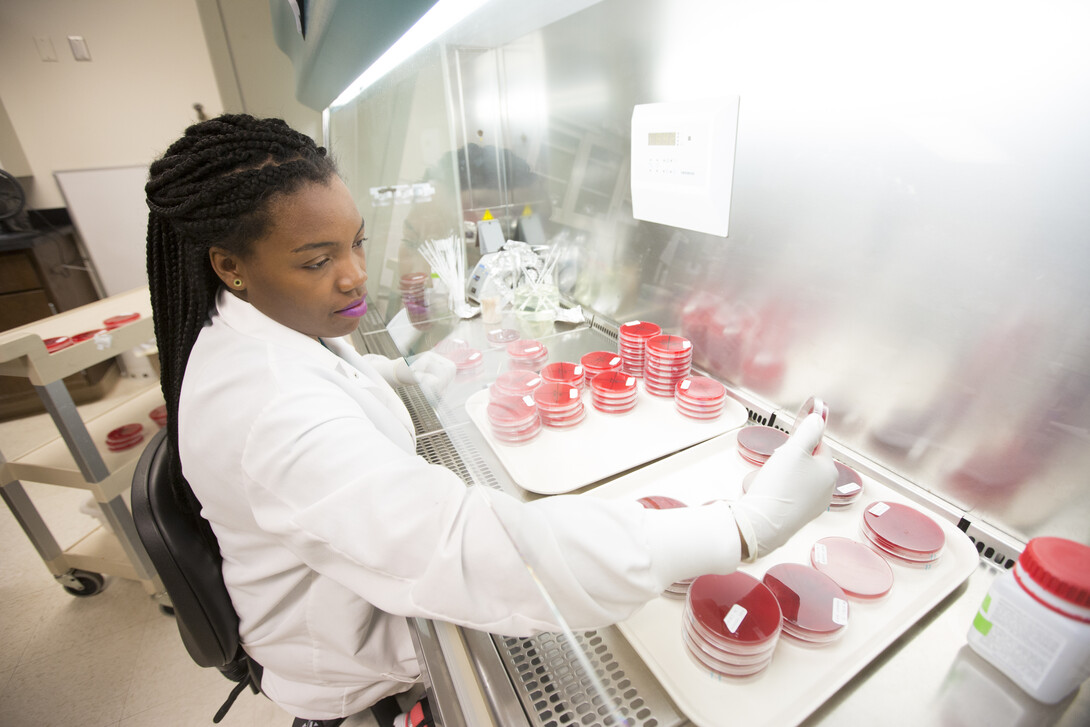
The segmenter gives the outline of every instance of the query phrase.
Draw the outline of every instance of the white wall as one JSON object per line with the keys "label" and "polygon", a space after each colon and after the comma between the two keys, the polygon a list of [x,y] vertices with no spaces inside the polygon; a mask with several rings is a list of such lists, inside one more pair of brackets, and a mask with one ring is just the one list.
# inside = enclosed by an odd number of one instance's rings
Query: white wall
{"label": "white wall", "polygon": [[[26,180],[29,208],[64,207],[64,200],[53,178],[53,171],[148,164],[197,118],[191,105],[201,103],[209,115],[221,113],[221,103],[194,0],[36,0],[32,2],[1,2],[0,12],[0,96],[31,167],[34,181]],[[85,37],[92,58],[91,62],[75,62],[67,41],[69,34]],[[56,52],[57,62],[42,62],[34,37],[49,37]]]}

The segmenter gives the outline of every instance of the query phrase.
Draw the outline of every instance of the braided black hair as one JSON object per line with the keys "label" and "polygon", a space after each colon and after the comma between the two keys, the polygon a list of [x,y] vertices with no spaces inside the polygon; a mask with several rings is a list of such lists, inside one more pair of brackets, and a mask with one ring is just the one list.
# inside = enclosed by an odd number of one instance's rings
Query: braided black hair
{"label": "braided black hair", "polygon": [[155,332],[160,357],[161,385],[166,405],[172,479],[184,505],[192,497],[180,474],[177,414],[182,381],[190,352],[209,315],[222,283],[211,266],[208,250],[215,245],[243,258],[268,227],[270,200],[278,195],[291,194],[308,183],[327,183],[337,172],[326,150],[279,119],[260,119],[247,115],[225,115],[193,125],[151,165],[146,191],[149,214],[147,241],[147,265]]}

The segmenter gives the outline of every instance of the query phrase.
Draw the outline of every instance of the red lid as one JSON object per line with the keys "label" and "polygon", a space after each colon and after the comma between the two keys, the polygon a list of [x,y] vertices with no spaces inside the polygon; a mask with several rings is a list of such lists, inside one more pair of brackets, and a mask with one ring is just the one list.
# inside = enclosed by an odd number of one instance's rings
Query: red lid
{"label": "red lid", "polygon": [[118,440],[125,440],[141,433],[143,429],[143,425],[138,423],[130,423],[117,428],[111,431],[107,436],[107,441]]}
{"label": "red lid", "polygon": [[489,421],[494,424],[509,425],[517,425],[533,421],[537,416],[537,408],[531,395],[527,395],[523,397],[511,396],[502,396],[494,397],[487,406],[486,410]]}
{"label": "red lid", "polygon": [[584,381],[584,370],[582,365],[564,361],[547,364],[540,372],[543,379],[550,382],[567,383],[578,385]]}
{"label": "red lid", "polygon": [[119,315],[107,318],[103,322],[107,329],[112,329],[139,319],[141,315],[137,312]]}
{"label": "red lid", "polygon": [[556,411],[564,411],[575,407],[580,400],[580,394],[578,388],[570,384],[553,382],[544,382],[534,390],[533,395],[535,402],[541,407]]}
{"label": "red lid", "polygon": [[597,373],[605,371],[616,370],[621,364],[621,358],[617,353],[605,351],[593,351],[581,356],[580,363],[588,370]]}
{"label": "red lid", "polygon": [[764,584],[772,591],[780,605],[785,622],[792,624],[808,632],[827,633],[841,630],[847,623],[848,607],[844,591],[827,575],[809,566],[793,563],[782,563],[770,567],[763,578]]}
{"label": "red lid", "polygon": [[628,394],[637,390],[637,383],[634,377],[618,371],[611,371],[597,376],[592,380],[590,385],[593,391],[609,394]]}
{"label": "red lid", "polygon": [[636,320],[624,324],[619,327],[619,334],[622,339],[645,339],[660,334],[662,329],[659,325],[649,322],[645,322]]}
{"label": "red lid", "polygon": [[780,430],[762,425],[751,425],[745,427],[738,432],[737,439],[739,446],[752,453],[766,458],[771,455],[773,451],[787,440],[788,435]]}
{"label": "red lid", "polygon": [[62,336],[60,337],[56,337],[44,339],[43,342],[45,344],[48,353],[52,353],[74,345],[74,343],[70,337],[66,336]]}
{"label": "red lid", "polygon": [[781,630],[782,612],[775,597],[767,587],[754,577],[738,571],[725,575],[704,575],[696,578],[690,586],[687,602],[695,620],[717,638],[728,643],[754,644],[766,642],[776,637]]}
{"label": "red lid", "polygon": [[716,380],[702,376],[691,376],[680,381],[677,386],[677,394],[691,401],[716,402],[725,399],[726,393],[725,386]]}
{"label": "red lid", "polygon": [[1030,540],[1018,561],[1019,567],[1036,583],[1047,592],[1064,601],[1086,608],[1090,608],[1090,546],[1059,537],[1038,537]]}
{"label": "red lid", "polygon": [[72,341],[75,343],[79,343],[90,339],[105,329],[95,329],[76,334],[72,336]]}
{"label": "red lid", "polygon": [[864,599],[872,599],[882,597],[892,589],[894,579],[893,572],[885,559],[863,544],[845,537],[833,536],[818,540],[812,548],[810,558],[812,567],[833,579],[848,595]]}
{"label": "red lid", "polygon": [[881,544],[892,546],[898,555],[909,557],[934,554],[943,548],[945,541],[945,536],[941,527],[930,517],[911,507],[899,503],[879,501],[869,506],[863,514],[864,533],[868,530],[877,536]]}
{"label": "red lid", "polygon": [[647,342],[647,349],[649,353],[671,357],[677,356],[682,357],[691,356],[692,350],[692,345],[690,340],[682,336],[666,335],[661,335],[650,338]]}

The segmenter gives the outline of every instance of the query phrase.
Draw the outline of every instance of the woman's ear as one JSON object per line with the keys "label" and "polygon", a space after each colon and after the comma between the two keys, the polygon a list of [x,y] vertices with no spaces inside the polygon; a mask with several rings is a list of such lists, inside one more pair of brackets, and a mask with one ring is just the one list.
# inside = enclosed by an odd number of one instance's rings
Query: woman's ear
{"label": "woman's ear", "polygon": [[246,279],[238,257],[224,249],[214,246],[209,249],[209,257],[210,263],[217,276],[221,279],[227,289],[237,292],[245,291]]}

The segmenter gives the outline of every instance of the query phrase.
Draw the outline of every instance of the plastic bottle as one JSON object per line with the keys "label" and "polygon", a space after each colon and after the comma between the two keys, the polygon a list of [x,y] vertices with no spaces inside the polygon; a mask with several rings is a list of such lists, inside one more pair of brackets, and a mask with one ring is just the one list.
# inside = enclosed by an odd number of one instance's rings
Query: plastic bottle
{"label": "plastic bottle", "polygon": [[1041,537],[1030,540],[1015,566],[995,579],[968,632],[969,646],[1006,675],[1032,697],[1046,704],[1054,704],[1062,700],[1090,676],[1090,547],[1064,538]]}

